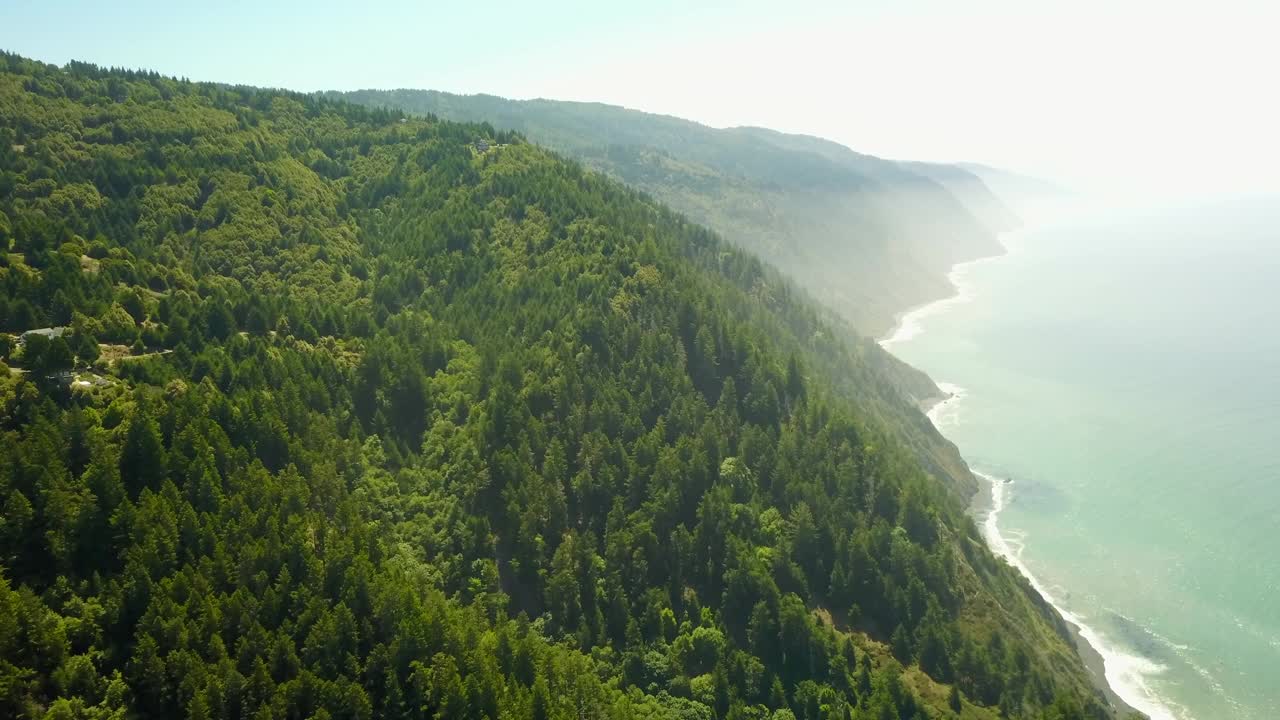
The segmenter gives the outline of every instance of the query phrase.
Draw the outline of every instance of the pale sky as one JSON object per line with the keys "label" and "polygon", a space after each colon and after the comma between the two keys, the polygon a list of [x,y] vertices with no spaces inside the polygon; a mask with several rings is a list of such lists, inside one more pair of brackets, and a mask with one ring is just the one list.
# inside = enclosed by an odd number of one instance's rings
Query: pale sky
{"label": "pale sky", "polygon": [[1078,187],[1149,193],[1238,190],[1280,191],[1280,3],[1231,0],[1191,3],[1138,0],[1046,2],[1004,0],[863,2],[685,2],[658,0],[642,3],[554,1],[517,3],[327,2],[213,2],[6,0],[0,4],[0,48],[59,64],[74,58],[112,66],[144,67],[194,79],[286,87],[299,90],[412,87],[507,96],[602,101],[722,126],[749,124],[828,137],[862,152],[903,159],[975,161],[1045,176]]}

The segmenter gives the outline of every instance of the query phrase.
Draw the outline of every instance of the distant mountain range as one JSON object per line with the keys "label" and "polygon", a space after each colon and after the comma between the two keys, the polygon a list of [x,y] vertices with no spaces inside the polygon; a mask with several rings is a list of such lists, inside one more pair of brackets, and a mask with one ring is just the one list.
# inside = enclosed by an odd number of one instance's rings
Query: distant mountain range
{"label": "distant mountain range", "polygon": [[954,263],[999,252],[998,233],[1018,226],[1018,218],[983,181],[999,171],[971,166],[894,161],[855,152],[830,140],[751,127],[717,129],[686,120],[602,104],[543,100],[516,101],[488,95],[459,95],[427,90],[360,91],[328,94],[365,105],[386,107],[458,121],[487,122],[501,130],[514,130],[537,142],[646,192],[789,273],[814,296],[839,313],[864,335],[879,336],[889,331],[902,310],[951,294],[946,275]]}
{"label": "distant mountain range", "polygon": [[1026,221],[1031,222],[1044,213],[1057,211],[1078,204],[1084,196],[1070,188],[1041,178],[975,163],[957,163],[959,167],[980,178],[987,187]]}

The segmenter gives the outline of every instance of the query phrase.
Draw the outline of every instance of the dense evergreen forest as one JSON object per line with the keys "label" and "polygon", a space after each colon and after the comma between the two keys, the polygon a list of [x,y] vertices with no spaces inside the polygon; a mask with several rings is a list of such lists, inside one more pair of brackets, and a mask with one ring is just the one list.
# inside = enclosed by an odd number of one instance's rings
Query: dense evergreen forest
{"label": "dense evergreen forest", "polygon": [[637,192],[484,124],[458,124],[283,92],[200,84],[76,63],[60,68],[0,53],[0,337],[0,716],[19,718],[945,718],[1109,718],[1055,612],[985,546],[963,507],[970,488],[957,457],[892,383],[892,361],[813,305],[766,265]]}
{"label": "dense evergreen forest", "polygon": [[328,93],[329,97],[459,121],[486,120],[500,129],[510,129],[647,193],[788,273],[867,336],[877,337],[891,330],[897,313],[954,292],[946,277],[953,263],[1001,252],[995,233],[1013,227],[1018,221],[977,175],[959,166],[898,162],[856,152],[830,140],[751,127],[714,128],[678,118],[596,103],[537,100],[518,101],[487,95],[459,95],[435,91],[402,89]]}

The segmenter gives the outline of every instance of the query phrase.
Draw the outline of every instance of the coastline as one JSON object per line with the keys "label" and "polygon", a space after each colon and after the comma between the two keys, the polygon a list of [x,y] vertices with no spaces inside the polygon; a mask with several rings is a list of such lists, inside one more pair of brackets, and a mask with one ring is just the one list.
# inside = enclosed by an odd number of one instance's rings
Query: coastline
{"label": "coastline", "polygon": [[[1151,694],[1141,682],[1141,659],[1105,649],[1095,630],[1086,625],[1074,614],[1060,606],[1022,562],[1018,553],[999,532],[998,517],[1006,502],[1006,487],[1010,482],[970,468],[970,472],[982,481],[982,490],[974,496],[969,512],[978,522],[988,546],[1022,574],[1042,598],[1056,610],[1067,626],[1077,651],[1091,680],[1120,718],[1136,713],[1152,720],[1173,720],[1173,716],[1162,706],[1133,697],[1126,700],[1117,689],[1122,678],[1138,677],[1136,689],[1133,681],[1128,682],[1125,689],[1147,695]],[[896,315],[894,328],[876,342],[888,352],[892,345],[911,339],[922,331],[920,321],[954,304],[966,302],[972,298],[969,289],[962,281],[967,269],[977,263],[1008,255],[1007,247],[1004,252],[959,263],[953,266],[947,277],[955,291],[952,295],[908,309]],[[944,425],[943,414],[964,396],[964,388],[935,380],[941,396],[920,400],[921,409],[940,433]],[[1108,655],[1112,660],[1114,675],[1108,676]]]}
{"label": "coastline", "polygon": [[1124,699],[1116,690],[1107,676],[1106,655],[1093,643],[1098,641],[1096,633],[1081,622],[1078,617],[1060,606],[1022,562],[1017,552],[999,532],[997,522],[999,513],[1007,500],[1007,486],[1013,484],[979,471],[971,471],[984,481],[984,491],[976,495],[969,511],[977,520],[985,538],[993,552],[1005,559],[1027,579],[1038,594],[1057,611],[1067,627],[1075,647],[1093,683],[1120,717],[1125,718],[1135,713],[1150,717]]}
{"label": "coastline", "polygon": [[1105,659],[1082,634],[1081,628],[1073,622],[1066,621],[1077,650],[1097,688],[1101,690],[1111,705],[1122,717],[1141,712],[1127,703],[1118,695],[1107,681],[1105,674]]}
{"label": "coastline", "polygon": [[[974,475],[984,480],[989,491],[976,497],[969,511],[978,519],[983,534],[993,552],[1005,559],[1026,578],[1036,592],[1055,609],[1066,624],[1080,656],[1095,685],[1122,718],[1135,712],[1152,720],[1176,720],[1170,710],[1160,705],[1142,679],[1145,673],[1153,670],[1150,661],[1107,647],[1096,631],[1075,614],[1061,606],[1020,558],[1021,545],[1015,546],[999,532],[998,517],[1006,502],[1011,482],[973,469]],[[1142,697],[1124,697],[1118,688],[1122,688]]]}
{"label": "coastline", "polygon": [[1010,250],[1002,244],[999,252],[962,261],[952,266],[945,278],[952,289],[952,294],[921,303],[894,314],[894,325],[888,332],[875,341],[884,349],[889,350],[892,345],[909,340],[921,332],[920,321],[941,311],[952,305],[969,301],[972,297],[967,286],[962,283],[963,276],[972,266],[1006,256]]}

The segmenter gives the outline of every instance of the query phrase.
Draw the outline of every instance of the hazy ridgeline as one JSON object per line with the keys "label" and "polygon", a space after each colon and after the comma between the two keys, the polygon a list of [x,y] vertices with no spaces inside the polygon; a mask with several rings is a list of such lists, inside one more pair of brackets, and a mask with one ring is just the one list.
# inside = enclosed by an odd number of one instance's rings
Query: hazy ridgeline
{"label": "hazy ridgeline", "polygon": [[421,90],[365,91],[327,95],[451,120],[491,122],[495,127],[512,130],[645,192],[780,268],[869,337],[890,331],[896,315],[910,307],[951,294],[946,275],[953,263],[998,252],[997,232],[1013,228],[1018,221],[973,172],[954,165],[896,162],[854,152],[829,140],[748,127],[717,129],[680,119],[600,104],[544,100],[516,101],[485,95],[468,96]]}

